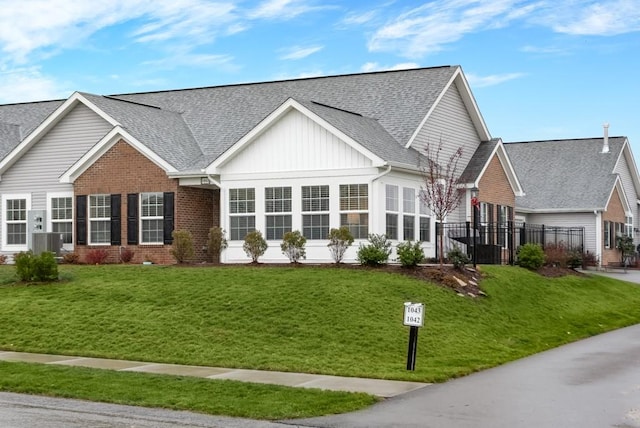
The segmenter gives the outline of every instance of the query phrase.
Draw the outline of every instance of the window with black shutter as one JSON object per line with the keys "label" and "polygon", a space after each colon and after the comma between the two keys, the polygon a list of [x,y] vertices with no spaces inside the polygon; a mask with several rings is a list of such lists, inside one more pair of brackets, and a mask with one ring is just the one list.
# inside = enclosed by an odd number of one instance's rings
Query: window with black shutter
{"label": "window with black shutter", "polygon": [[87,245],[87,195],[76,195],[76,243],[79,245]]}

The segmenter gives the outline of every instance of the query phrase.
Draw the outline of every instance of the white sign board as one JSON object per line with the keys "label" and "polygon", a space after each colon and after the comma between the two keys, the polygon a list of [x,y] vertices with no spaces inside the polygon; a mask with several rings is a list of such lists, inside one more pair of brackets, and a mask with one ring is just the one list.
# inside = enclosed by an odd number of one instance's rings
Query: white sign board
{"label": "white sign board", "polygon": [[422,327],[424,324],[424,304],[418,303],[404,302],[404,325],[409,326]]}

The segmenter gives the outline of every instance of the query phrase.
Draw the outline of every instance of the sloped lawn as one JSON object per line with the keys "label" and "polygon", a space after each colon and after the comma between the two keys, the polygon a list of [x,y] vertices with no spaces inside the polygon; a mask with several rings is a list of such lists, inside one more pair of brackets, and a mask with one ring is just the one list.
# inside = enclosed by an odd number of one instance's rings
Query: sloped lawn
{"label": "sloped lawn", "polygon": [[[595,334],[640,322],[640,286],[598,276],[568,276],[549,279],[516,267],[484,266],[481,287],[489,296],[475,299],[459,296],[449,290],[401,275],[367,270],[314,267],[253,267],[71,266],[60,266],[63,281],[52,285],[12,283],[13,267],[0,266],[0,349],[175,363],[303,372],[422,381],[441,381],[496,365]],[[401,324],[404,301],[426,303],[426,323],[420,332],[416,372],[405,371],[408,329]]]}

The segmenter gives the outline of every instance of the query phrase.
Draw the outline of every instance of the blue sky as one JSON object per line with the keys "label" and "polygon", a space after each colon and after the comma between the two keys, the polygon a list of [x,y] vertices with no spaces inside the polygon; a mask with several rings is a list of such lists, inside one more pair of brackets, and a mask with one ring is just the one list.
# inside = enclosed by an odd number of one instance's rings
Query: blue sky
{"label": "blue sky", "polygon": [[492,136],[514,141],[601,136],[603,122],[610,122],[610,135],[628,135],[638,160],[640,153],[640,0],[551,0],[529,1],[507,0],[366,1],[296,0],[165,0],[0,0],[0,103],[66,98],[75,90],[104,95],[383,70],[461,64]]}

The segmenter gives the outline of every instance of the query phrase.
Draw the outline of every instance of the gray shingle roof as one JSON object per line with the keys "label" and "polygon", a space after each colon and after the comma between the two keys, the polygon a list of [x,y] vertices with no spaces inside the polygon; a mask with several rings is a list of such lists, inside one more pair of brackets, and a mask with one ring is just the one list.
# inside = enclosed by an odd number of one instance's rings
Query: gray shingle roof
{"label": "gray shingle roof", "polygon": [[[440,67],[335,76],[145,93],[121,94],[107,97],[82,94],[115,119],[144,144],[176,168],[182,170],[196,170],[209,164],[227,150],[288,99],[292,98],[302,103],[386,161],[417,165],[416,151],[404,147],[457,70],[458,66]],[[31,103],[20,105],[0,106],[0,122],[20,125],[22,139],[26,136],[64,101],[53,101],[45,103]],[[4,157],[17,143],[14,132],[0,132],[0,155]]]}
{"label": "gray shingle roof", "polygon": [[64,100],[57,100],[53,101],[0,105],[0,123],[4,129],[0,132],[0,159],[4,157],[47,118],[54,110],[64,103]]}
{"label": "gray shingle roof", "polygon": [[498,139],[491,139],[493,140],[481,142],[460,177],[460,183],[473,183],[478,179],[482,170],[489,160],[491,154],[500,140]]}
{"label": "gray shingle roof", "polygon": [[586,211],[605,208],[617,176],[613,171],[626,139],[622,137],[609,137],[610,153],[602,153],[603,138],[506,143],[504,145],[526,195],[516,198],[516,204],[519,208],[533,210],[563,210]]}

